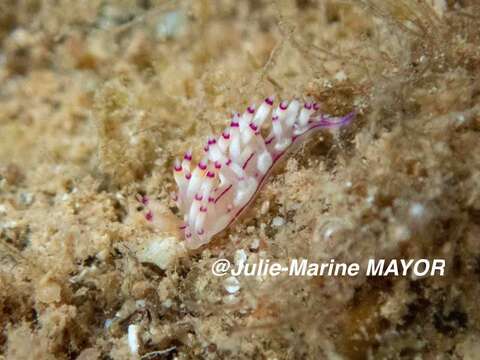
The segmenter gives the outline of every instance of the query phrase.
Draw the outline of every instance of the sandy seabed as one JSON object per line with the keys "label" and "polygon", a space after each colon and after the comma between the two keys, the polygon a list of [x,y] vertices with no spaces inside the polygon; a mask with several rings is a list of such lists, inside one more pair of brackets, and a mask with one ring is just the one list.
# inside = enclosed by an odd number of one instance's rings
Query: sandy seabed
{"label": "sandy seabed", "polygon": [[[158,1],[154,0],[78,1],[2,0],[0,10],[0,359],[479,359],[480,355],[480,151],[480,4],[478,0],[392,0]],[[177,229],[179,213],[170,195],[175,188],[171,169],[175,158],[191,147],[197,160],[206,137],[225,128],[229,114],[273,94],[278,98],[321,102],[323,111],[337,116],[356,110],[356,121],[339,131],[326,131],[311,137],[277,169],[243,217],[196,252],[187,250]],[[287,264],[292,258],[365,264],[371,259],[445,259],[445,276],[327,277],[240,277],[233,279],[212,276],[210,268],[218,257],[255,264],[264,259]],[[156,217],[152,225],[145,221],[137,194],[146,194],[154,200]]]}

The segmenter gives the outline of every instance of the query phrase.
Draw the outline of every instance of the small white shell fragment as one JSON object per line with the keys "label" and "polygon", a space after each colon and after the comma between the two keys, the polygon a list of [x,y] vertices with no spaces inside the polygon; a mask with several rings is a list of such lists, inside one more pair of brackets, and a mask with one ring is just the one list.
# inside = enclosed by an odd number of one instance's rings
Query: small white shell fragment
{"label": "small white shell fragment", "polygon": [[333,226],[331,227],[327,227],[327,228],[324,233],[324,236],[325,240],[329,240],[335,232],[336,231],[340,228]]}
{"label": "small white shell fragment", "polygon": [[99,259],[101,261],[106,261],[108,259],[109,255],[109,251],[106,249],[104,249],[100,251],[96,254],[97,259]]}
{"label": "small white shell fragment", "polygon": [[342,70],[340,71],[338,71],[335,75],[335,79],[338,81],[344,81],[348,78],[347,77],[346,73]]}
{"label": "small white shell fragment", "polygon": [[138,354],[139,346],[139,337],[138,339],[139,326],[134,324],[132,324],[128,326],[128,343],[130,350],[130,351],[133,355],[137,355]]}
{"label": "small white shell fragment", "polygon": [[268,211],[270,207],[270,202],[267,200],[263,202],[260,209],[260,213],[263,215],[265,215]]}
{"label": "small white shell fragment", "polygon": [[422,204],[418,203],[413,203],[415,204],[412,204],[409,210],[410,215],[415,218],[419,218],[423,216],[425,212],[425,208]]}
{"label": "small white shell fragment", "polygon": [[169,237],[163,238],[159,237],[155,237],[150,239],[148,243],[137,253],[138,259],[142,262],[149,262],[154,264],[164,270],[167,269],[170,264],[172,264],[177,257],[182,255],[185,251],[183,245],[177,241],[176,237]]}
{"label": "small white shell fragment", "polygon": [[227,292],[231,294],[233,294],[239,291],[240,287],[240,283],[236,277],[233,276],[227,277],[224,282],[224,286]]}
{"label": "small white shell fragment", "polygon": [[259,248],[260,244],[260,240],[257,238],[255,238],[252,242],[250,246],[250,249],[253,250],[257,250]]}
{"label": "small white shell fragment", "polygon": [[234,259],[235,265],[240,266],[244,264],[247,260],[247,256],[246,252],[242,249],[235,251]]}
{"label": "small white shell fragment", "polygon": [[397,225],[393,230],[393,235],[395,240],[401,242],[405,241],[409,239],[411,235],[411,231],[410,230],[407,226],[403,225]]}
{"label": "small white shell fragment", "polygon": [[239,299],[234,295],[233,294],[229,294],[223,298],[223,302],[228,305],[233,305],[237,303],[238,303]]}
{"label": "small white shell fragment", "polygon": [[31,193],[27,192],[23,192],[21,193],[20,194],[20,200],[24,205],[28,205],[27,206],[32,204],[34,200],[34,195]]}
{"label": "small white shell fragment", "polygon": [[333,86],[332,82],[328,80],[324,80],[323,83],[323,87],[326,88],[333,88]]}
{"label": "small white shell fragment", "polygon": [[285,220],[281,217],[276,217],[274,218],[273,218],[272,222],[272,226],[279,227],[284,225],[285,224]]}
{"label": "small white shell fragment", "polygon": [[162,306],[166,308],[170,308],[171,307],[173,303],[172,304],[172,300],[167,298],[166,300],[162,302]]}
{"label": "small white shell fragment", "polygon": [[446,0],[433,0],[432,2],[432,6],[436,12],[440,17],[444,17],[443,16],[448,9],[448,4]]}
{"label": "small white shell fragment", "polygon": [[165,37],[170,38],[176,36],[180,31],[185,22],[184,15],[182,11],[175,10],[166,13],[158,22],[156,26],[156,33],[158,37],[165,38]]}
{"label": "small white shell fragment", "polygon": [[6,214],[7,210],[6,211],[6,206],[2,204],[0,204],[0,215]]}
{"label": "small white shell fragment", "polygon": [[7,229],[13,229],[17,227],[17,222],[13,220],[9,221],[8,221],[0,225],[0,228]]}
{"label": "small white shell fragment", "polygon": [[140,309],[145,308],[146,304],[145,300],[141,299],[143,300],[137,300],[135,304],[136,304],[137,309]]}

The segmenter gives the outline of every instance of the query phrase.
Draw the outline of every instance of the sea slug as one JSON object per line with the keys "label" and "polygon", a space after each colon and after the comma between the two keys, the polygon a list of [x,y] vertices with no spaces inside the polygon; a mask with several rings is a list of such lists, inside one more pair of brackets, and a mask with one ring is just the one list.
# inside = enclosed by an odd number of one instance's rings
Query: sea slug
{"label": "sea slug", "polygon": [[[217,234],[229,226],[252,201],[264,183],[276,163],[297,144],[316,130],[324,128],[336,128],[348,124],[355,117],[353,112],[341,117],[334,117],[320,113],[319,104],[307,102],[302,105],[299,101],[283,101],[274,109],[274,97],[267,97],[257,110],[254,105],[249,106],[243,114],[234,113],[229,126],[217,137],[209,137],[204,147],[204,155],[197,165],[193,164],[191,151],[187,151],[181,161],[177,160],[174,166],[174,176],[178,189],[174,197],[178,207],[183,216],[184,224],[180,227],[184,233],[187,247],[193,249],[197,248],[207,243]],[[147,220],[152,221],[152,211],[147,211],[146,216]],[[263,128],[268,117],[271,121],[271,125]],[[263,132],[269,135],[264,137]]]}

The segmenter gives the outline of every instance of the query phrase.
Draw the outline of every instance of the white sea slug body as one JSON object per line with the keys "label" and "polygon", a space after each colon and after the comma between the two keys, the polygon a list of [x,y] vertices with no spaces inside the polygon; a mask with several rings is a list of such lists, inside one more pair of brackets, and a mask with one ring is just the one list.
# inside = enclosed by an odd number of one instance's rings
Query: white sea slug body
{"label": "white sea slug body", "polygon": [[[182,228],[185,236],[186,244],[189,248],[197,248],[209,242],[212,237],[223,230],[238,217],[244,208],[250,203],[277,161],[295,144],[315,129],[338,127],[349,123],[354,117],[353,113],[340,117],[332,117],[319,113],[319,106],[315,103],[301,103],[296,100],[289,102],[284,101],[274,108],[273,97],[267,97],[257,109],[252,105],[242,114],[234,114],[230,124],[218,138],[210,137],[204,148],[205,153],[203,158],[196,166],[192,162],[192,155],[190,151],[186,153],[182,161],[176,161],[174,168],[174,176],[179,190],[175,197],[179,209],[183,215],[184,224]],[[268,117],[271,121],[269,136],[263,137],[261,129]]]}
{"label": "white sea slug body", "polygon": [[[211,238],[230,225],[252,201],[275,165],[284,155],[309,134],[323,128],[337,128],[347,124],[355,117],[353,112],[341,117],[333,117],[320,113],[318,103],[307,103],[302,104],[297,99],[290,102],[282,101],[275,109],[273,97],[267,97],[257,110],[252,104],[243,114],[235,113],[232,117],[230,125],[217,137],[210,137],[204,148],[205,155],[197,165],[192,164],[192,154],[189,150],[184,156],[182,161],[176,160],[174,167],[174,176],[178,189],[175,198],[178,207],[183,216],[184,223],[181,227],[188,248],[195,249],[209,242]],[[149,198],[140,195],[139,200],[146,208],[145,219],[154,224],[154,212],[149,204]],[[267,118],[272,123],[268,126],[263,126]],[[269,136],[264,137],[263,132]]]}

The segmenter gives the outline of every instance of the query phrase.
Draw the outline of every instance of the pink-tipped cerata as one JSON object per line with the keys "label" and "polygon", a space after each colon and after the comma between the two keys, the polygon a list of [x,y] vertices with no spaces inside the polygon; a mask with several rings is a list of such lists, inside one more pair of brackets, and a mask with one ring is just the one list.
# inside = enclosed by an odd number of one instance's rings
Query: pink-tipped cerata
{"label": "pink-tipped cerata", "polygon": [[[196,248],[209,242],[212,237],[223,230],[234,221],[251,201],[266,179],[275,163],[296,144],[317,129],[328,128],[337,128],[347,124],[354,118],[354,112],[342,117],[334,117],[319,113],[320,107],[317,103],[301,103],[297,100],[280,102],[279,106],[274,107],[274,97],[267,97],[258,108],[253,105],[249,106],[243,114],[234,113],[229,126],[216,138],[210,136],[204,148],[204,157],[196,167],[191,163],[192,157],[190,150],[186,153],[182,162],[176,162],[174,168],[175,179],[178,189],[176,200],[184,219],[183,231],[185,235],[186,243],[189,248]],[[262,135],[262,126],[267,119],[271,119],[266,131],[267,137]]]}

